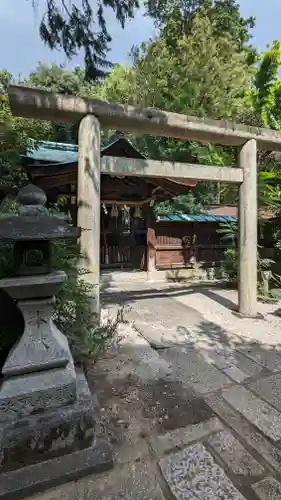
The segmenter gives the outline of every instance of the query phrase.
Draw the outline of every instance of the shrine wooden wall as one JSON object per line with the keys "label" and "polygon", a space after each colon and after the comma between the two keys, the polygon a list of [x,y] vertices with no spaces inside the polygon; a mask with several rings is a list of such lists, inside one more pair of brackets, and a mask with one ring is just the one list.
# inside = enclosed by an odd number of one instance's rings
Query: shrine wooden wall
{"label": "shrine wooden wall", "polygon": [[[147,262],[149,250],[152,250],[153,260],[155,259],[155,268],[160,270],[169,269],[192,268],[199,264],[202,267],[211,268],[220,266],[223,260],[224,252],[227,248],[232,248],[226,242],[222,242],[217,230],[219,229],[219,223],[209,222],[190,222],[184,221],[180,222],[161,221],[153,223],[149,230],[149,238],[145,229],[135,232],[133,238],[131,233],[126,236],[116,233],[109,234],[107,231],[101,234],[101,268],[129,268],[147,270]],[[148,240],[151,236],[151,232],[155,234],[149,244]],[[104,236],[107,240],[107,245],[104,244]]]}
{"label": "shrine wooden wall", "polygon": [[232,246],[221,241],[220,237],[216,230],[219,229],[219,223],[207,222],[172,222],[160,221],[155,224],[156,262],[156,269],[168,269],[175,268],[194,267],[195,261],[204,267],[214,267],[219,266],[223,258],[224,251]]}

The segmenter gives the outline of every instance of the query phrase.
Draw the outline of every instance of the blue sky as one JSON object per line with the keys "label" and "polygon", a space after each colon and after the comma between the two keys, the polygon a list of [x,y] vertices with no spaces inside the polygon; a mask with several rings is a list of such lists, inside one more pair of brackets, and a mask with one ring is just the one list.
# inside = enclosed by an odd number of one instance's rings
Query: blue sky
{"label": "blue sky", "polygon": [[[62,63],[66,63],[70,67],[83,64],[83,59],[80,55],[68,64],[63,54],[59,52],[52,52],[46,48],[40,39],[37,31],[40,18],[40,10],[35,16],[32,7],[32,0],[1,0],[0,11],[0,68],[6,68],[15,75],[26,75],[35,68],[39,61]],[[271,40],[281,38],[281,0],[240,0],[241,11],[244,16],[252,15],[256,17],[256,27],[253,31],[253,42],[262,51]],[[129,62],[128,53],[132,45],[148,39],[153,33],[153,27],[150,21],[139,12],[133,20],[127,24],[123,31],[115,21],[113,13],[109,11],[108,20],[109,30],[113,39],[110,57],[113,62]],[[42,0],[37,1],[42,5]]]}

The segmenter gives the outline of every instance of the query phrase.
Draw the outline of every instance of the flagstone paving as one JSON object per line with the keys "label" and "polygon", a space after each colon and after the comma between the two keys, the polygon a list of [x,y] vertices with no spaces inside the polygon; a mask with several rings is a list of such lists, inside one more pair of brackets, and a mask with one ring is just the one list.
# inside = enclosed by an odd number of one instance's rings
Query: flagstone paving
{"label": "flagstone paving", "polygon": [[169,486],[176,499],[181,500],[194,500],[194,498],[209,500],[216,498],[227,498],[233,500],[244,500],[242,494],[238,491],[220,466],[216,464],[212,456],[207,450],[203,444],[198,443],[176,453],[172,453],[161,459],[159,464],[163,474]]}
{"label": "flagstone paving", "polygon": [[261,500],[274,500],[278,498],[281,498],[281,486],[279,482],[275,479],[271,477],[269,477],[253,485],[253,488],[256,493]]}
{"label": "flagstone paving", "polygon": [[[106,473],[96,484],[94,497],[98,500],[118,500],[124,498],[131,500],[172,500],[275,500],[281,498],[281,340],[280,319],[272,318],[273,306],[260,306],[266,319],[258,321],[238,319],[214,300],[214,294],[230,302],[231,294],[212,290],[208,296],[208,289],[201,304],[198,289],[193,295],[182,287],[134,283],[106,293],[106,308],[121,302],[129,302],[131,309],[128,316],[131,323],[121,330],[125,335],[119,346],[89,370],[89,380],[101,403],[102,427],[108,428],[117,462],[113,472]],[[105,484],[104,493],[99,493],[100,484]],[[80,498],[89,498],[86,494]]]}
{"label": "flagstone paving", "polygon": [[276,442],[281,438],[281,425],[280,412],[245,388],[241,386],[238,386],[222,392],[222,396],[231,406],[245,417],[267,436]]}
{"label": "flagstone paving", "polygon": [[266,401],[271,405],[281,411],[281,373],[266,378],[260,379],[248,385],[248,388]]}

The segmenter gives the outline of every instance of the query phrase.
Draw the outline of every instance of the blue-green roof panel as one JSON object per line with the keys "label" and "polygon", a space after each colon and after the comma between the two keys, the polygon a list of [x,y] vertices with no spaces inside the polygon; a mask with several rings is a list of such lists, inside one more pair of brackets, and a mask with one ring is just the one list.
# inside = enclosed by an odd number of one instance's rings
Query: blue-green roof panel
{"label": "blue-green roof panel", "polygon": [[[78,162],[78,146],[74,144],[60,143],[57,142],[41,141],[39,147],[33,149],[29,149],[24,156],[31,159],[39,161],[43,161],[57,163],[74,163]],[[101,148],[101,153],[102,153],[116,143],[119,139],[116,139]]]}
{"label": "blue-green roof panel", "polygon": [[204,215],[206,214],[177,214],[173,215],[171,214],[168,214],[164,215],[160,215],[156,218],[158,222],[164,221],[163,222],[167,221],[174,222],[229,222],[233,222],[237,220],[236,217],[230,216]]}
{"label": "blue-green roof panel", "polygon": [[42,141],[39,147],[35,149],[28,150],[24,156],[31,159],[39,161],[43,161],[59,163],[73,163],[78,161],[78,146],[73,144],[67,144],[51,142]]}

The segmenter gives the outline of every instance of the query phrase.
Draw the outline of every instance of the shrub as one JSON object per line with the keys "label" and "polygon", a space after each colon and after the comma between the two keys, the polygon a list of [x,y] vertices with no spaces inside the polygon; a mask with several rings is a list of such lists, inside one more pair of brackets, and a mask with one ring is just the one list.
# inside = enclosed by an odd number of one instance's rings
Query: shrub
{"label": "shrub", "polygon": [[67,278],[61,287],[56,298],[56,304],[54,314],[54,321],[59,329],[67,336],[75,361],[83,363],[89,358],[94,359],[104,349],[106,345],[116,337],[120,323],[124,323],[124,319],[123,308],[119,309],[115,318],[108,318],[107,321],[97,324],[96,319],[92,311],[92,286],[87,283],[83,278],[85,271],[77,266],[80,255],[78,243],[62,241],[54,244],[53,258],[54,268],[66,272]]}
{"label": "shrub", "polygon": [[224,260],[222,265],[223,271],[230,283],[237,283],[238,272],[238,268],[237,251],[235,248],[230,248],[224,251]]}
{"label": "shrub", "polygon": [[[237,244],[238,226],[236,221],[221,224],[217,232],[221,235],[221,239],[231,243],[234,248],[229,248],[224,252],[223,271],[227,278],[232,283],[236,283],[238,278],[238,257]],[[264,297],[270,296],[269,284],[273,277],[271,269],[275,262],[273,259],[263,258],[261,255],[262,246],[258,245],[257,267],[258,269],[258,292]]]}

